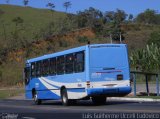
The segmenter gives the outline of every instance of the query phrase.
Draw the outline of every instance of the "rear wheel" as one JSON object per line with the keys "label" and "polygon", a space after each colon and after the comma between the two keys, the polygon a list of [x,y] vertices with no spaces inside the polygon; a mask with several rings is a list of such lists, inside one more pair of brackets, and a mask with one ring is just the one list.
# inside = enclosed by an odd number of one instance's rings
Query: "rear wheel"
{"label": "rear wheel", "polygon": [[43,100],[38,99],[38,96],[36,91],[34,91],[33,96],[34,103],[37,105],[40,105],[42,101]]}
{"label": "rear wheel", "polygon": [[66,89],[62,89],[61,95],[62,103],[64,106],[68,106],[69,105],[69,101],[67,93],[67,90]]}
{"label": "rear wheel", "polygon": [[102,105],[106,103],[106,97],[104,96],[101,96],[97,97],[92,97],[92,102],[97,105]]}
{"label": "rear wheel", "polygon": [[62,103],[64,106],[68,106],[72,104],[76,104],[77,100],[73,100],[69,99],[68,98],[67,90],[64,88],[63,90],[62,88],[61,95]]}

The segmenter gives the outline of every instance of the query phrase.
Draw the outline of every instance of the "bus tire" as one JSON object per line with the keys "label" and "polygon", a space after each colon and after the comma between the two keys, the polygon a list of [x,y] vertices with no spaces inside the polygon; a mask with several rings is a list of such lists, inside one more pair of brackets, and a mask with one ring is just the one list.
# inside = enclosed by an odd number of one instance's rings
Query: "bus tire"
{"label": "bus tire", "polygon": [[95,96],[97,97],[92,97],[92,100],[93,104],[98,105],[104,105],[106,102],[106,97],[104,96],[98,96],[100,97]]}
{"label": "bus tire", "polygon": [[36,91],[34,91],[33,96],[34,103],[37,105],[40,105],[42,102],[42,100],[38,99],[38,96]]}
{"label": "bus tire", "polygon": [[67,91],[64,87],[64,89],[62,89],[61,94],[62,103],[64,106],[68,106],[70,104],[70,100],[68,98]]}

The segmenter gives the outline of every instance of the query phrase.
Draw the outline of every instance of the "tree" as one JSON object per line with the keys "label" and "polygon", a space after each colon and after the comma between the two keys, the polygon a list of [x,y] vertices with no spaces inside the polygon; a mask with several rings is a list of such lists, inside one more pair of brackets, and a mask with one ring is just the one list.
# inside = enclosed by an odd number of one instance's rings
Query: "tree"
{"label": "tree", "polygon": [[115,12],[113,11],[106,11],[105,16],[104,14],[106,22],[112,22],[114,20]]}
{"label": "tree", "polygon": [[127,16],[127,13],[126,15],[125,11],[117,9],[116,13],[115,11],[115,17],[114,15],[115,19],[114,17],[115,23],[116,21],[119,25],[120,24],[125,21],[125,20]]}
{"label": "tree", "polygon": [[97,25],[104,20],[102,20],[103,18],[103,13],[100,11],[92,7],[90,7],[90,8],[83,11],[79,11],[77,14],[77,18],[78,26],[81,27],[87,27],[85,26],[89,27],[87,26],[92,27],[93,27]]}
{"label": "tree", "polygon": [[53,17],[54,7],[55,9],[55,4],[50,2],[45,6],[49,7],[49,8],[51,11]]}
{"label": "tree", "polygon": [[50,2],[46,5],[46,6],[50,8],[50,10],[54,11],[52,10],[55,8],[55,4]]}
{"label": "tree", "polygon": [[147,24],[155,24],[157,20],[157,19],[156,15],[157,17],[156,12],[157,11],[148,9],[144,12],[139,14],[136,19],[137,22]]}
{"label": "tree", "polygon": [[68,2],[64,2],[63,6],[65,7],[65,11],[67,12],[68,8],[70,8],[72,4],[71,3],[69,0]]}
{"label": "tree", "polygon": [[110,27],[106,29],[106,36],[107,36],[111,35],[113,40],[121,40],[119,39],[123,40],[125,39],[124,35],[124,31],[121,29],[121,25],[125,20],[127,16],[127,14],[122,10],[117,9],[117,10],[116,12],[112,11],[107,11],[105,14],[105,18],[107,22],[110,22]]}
{"label": "tree", "polygon": [[6,0],[6,3],[9,4],[10,0]]}
{"label": "tree", "polygon": [[26,8],[27,4],[28,6],[29,0],[23,0],[23,3]]}
{"label": "tree", "polygon": [[133,19],[133,15],[131,14],[129,14],[128,20],[130,23]]}
{"label": "tree", "polygon": [[112,11],[107,11],[105,14],[105,19],[109,22],[114,22],[118,24],[120,24],[125,21],[125,20],[127,16],[127,14],[122,10],[117,9],[116,12]]}

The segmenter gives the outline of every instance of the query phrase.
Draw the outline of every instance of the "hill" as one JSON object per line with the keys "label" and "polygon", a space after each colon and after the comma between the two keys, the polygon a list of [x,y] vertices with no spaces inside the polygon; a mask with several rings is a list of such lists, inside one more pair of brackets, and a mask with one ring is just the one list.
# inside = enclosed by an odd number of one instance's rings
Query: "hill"
{"label": "hill", "polygon": [[[14,37],[18,37],[18,39],[23,39],[24,42],[24,39],[28,41],[29,42],[31,42],[40,38],[42,37],[38,34],[41,34],[46,27],[50,22],[54,22],[56,25],[58,21],[64,17],[65,17],[66,14],[59,12],[55,12],[57,11],[51,12],[50,10],[33,8],[29,7],[24,7],[9,5],[0,5],[0,10],[3,12],[0,17],[1,24],[0,29],[0,44],[4,44],[2,45],[4,46],[10,44],[14,39],[16,42],[16,38],[15,40]],[[17,18],[19,18],[23,21],[22,22],[18,21]],[[16,35],[16,30],[21,33],[17,33]],[[3,43],[2,42],[3,40]]]}
{"label": "hill", "polygon": [[[94,28],[90,27],[79,28],[75,25],[76,15],[72,15],[59,12],[42,9],[33,8],[29,7],[24,7],[8,5],[0,5],[0,46],[0,85],[17,85],[20,81],[22,84],[22,72],[24,67],[24,63],[26,59],[62,50],[86,44],[89,40],[92,43],[110,43],[110,39],[109,36],[105,36],[97,32],[96,32]],[[124,32],[125,40],[122,42],[128,44],[129,48],[129,52],[131,52],[145,47],[150,37],[150,34],[154,31],[158,31],[160,27],[159,25],[141,24],[130,22],[124,22],[121,26]],[[109,27],[111,23],[106,23],[104,27]],[[118,40],[113,42],[119,42]],[[102,32],[106,32],[105,30]]]}

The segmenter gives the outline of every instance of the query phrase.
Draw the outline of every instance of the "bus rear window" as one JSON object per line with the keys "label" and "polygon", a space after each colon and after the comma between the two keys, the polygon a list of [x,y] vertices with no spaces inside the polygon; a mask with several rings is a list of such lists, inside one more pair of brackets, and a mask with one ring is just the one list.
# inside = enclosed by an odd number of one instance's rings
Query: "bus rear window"
{"label": "bus rear window", "polygon": [[127,52],[125,47],[103,47],[101,48],[91,48],[90,51],[90,66],[96,68],[102,68],[106,67],[111,68],[125,67],[128,66],[128,57]]}

